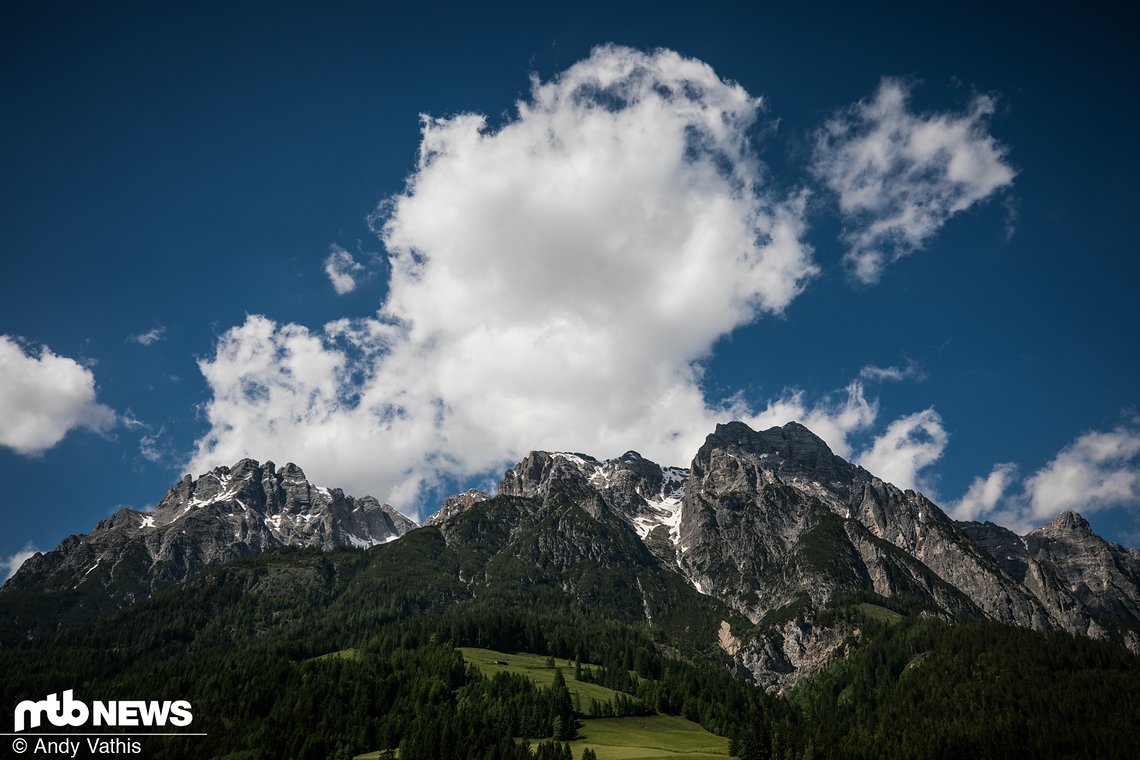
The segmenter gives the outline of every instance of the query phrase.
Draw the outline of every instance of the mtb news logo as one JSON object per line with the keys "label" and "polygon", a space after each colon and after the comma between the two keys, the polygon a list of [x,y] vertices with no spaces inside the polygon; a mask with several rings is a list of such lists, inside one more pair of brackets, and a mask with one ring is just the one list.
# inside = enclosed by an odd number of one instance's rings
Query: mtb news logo
{"label": "mtb news logo", "polygon": [[49,694],[45,699],[39,701],[25,700],[16,705],[14,716],[14,729],[17,734],[28,728],[39,728],[45,719],[55,727],[79,727],[87,725],[90,720],[92,726],[122,727],[189,726],[193,719],[191,704],[187,700],[165,701],[153,701],[129,700],[86,703],[73,698],[74,690],[65,690],[61,700],[58,693]]}

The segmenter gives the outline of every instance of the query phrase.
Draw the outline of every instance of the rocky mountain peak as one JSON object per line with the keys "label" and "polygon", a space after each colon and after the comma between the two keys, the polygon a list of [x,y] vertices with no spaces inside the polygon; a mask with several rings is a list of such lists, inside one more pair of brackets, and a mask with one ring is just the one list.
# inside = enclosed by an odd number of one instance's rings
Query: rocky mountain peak
{"label": "rocky mountain peak", "polygon": [[[244,458],[231,466],[219,466],[196,478],[184,476],[150,512],[123,509],[99,523],[91,533],[66,538],[56,550],[32,557],[4,586],[64,591],[99,584],[109,587],[113,580],[122,604],[144,598],[158,588],[187,579],[209,566],[282,546],[314,547],[326,550],[345,547],[367,547],[389,541],[416,527],[414,522],[372,497],[354,498],[337,489],[322,488],[309,483],[302,469],[291,462],[278,470],[273,463]],[[131,564],[134,578],[123,582],[125,561]]]}
{"label": "rocky mountain peak", "polygon": [[757,432],[743,422],[736,421],[718,425],[699,450],[692,463],[692,486],[716,493],[736,492],[750,493],[767,483],[800,481],[817,484],[817,489],[827,488],[844,498],[861,469],[834,454],[823,440],[801,424],[794,422]]}
{"label": "rocky mountain peak", "polygon": [[472,488],[462,493],[449,496],[444,500],[439,510],[430,516],[426,521],[425,525],[438,525],[465,511],[469,510],[477,504],[491,499],[490,495],[479,489]]}
{"label": "rocky mountain peak", "polygon": [[597,469],[597,460],[590,456],[563,452],[532,451],[514,467],[505,473],[498,486],[498,494],[525,497],[546,497],[552,489],[575,491],[588,490],[588,474]]}
{"label": "rocky mountain peak", "polygon": [[824,440],[800,423],[793,421],[781,426],[777,426],[761,431],[754,430],[740,420],[716,425],[715,432],[708,437],[717,440],[722,444],[727,443],[756,453],[781,454],[786,458],[801,460],[808,460],[833,457],[833,453]]}
{"label": "rocky mountain peak", "polygon": [[1058,515],[1046,525],[1036,531],[1054,537],[1062,537],[1068,535],[1088,536],[1093,534],[1090,524],[1083,516],[1078,513],[1070,511],[1064,511]]}
{"label": "rocky mountain peak", "polygon": [[637,488],[643,497],[653,496],[660,492],[663,481],[663,472],[661,466],[643,457],[637,451],[627,451],[615,460],[608,463],[613,471],[629,473],[633,480],[637,481]]}
{"label": "rocky mountain peak", "polygon": [[581,453],[534,451],[506,473],[497,488],[500,495],[547,499],[553,496],[568,499],[596,517],[608,509],[634,527],[643,538],[659,527],[665,542],[676,542],[676,526],[680,513],[681,499],[689,470],[675,467],[663,467],[634,451],[627,451],[618,458],[602,461]]}

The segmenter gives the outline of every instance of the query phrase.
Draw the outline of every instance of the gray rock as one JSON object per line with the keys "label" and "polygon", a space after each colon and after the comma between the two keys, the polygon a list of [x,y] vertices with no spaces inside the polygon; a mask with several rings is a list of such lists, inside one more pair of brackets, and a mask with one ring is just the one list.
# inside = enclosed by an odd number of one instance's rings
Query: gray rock
{"label": "gray rock", "polygon": [[427,525],[438,525],[470,509],[474,506],[491,498],[488,494],[481,490],[472,488],[463,493],[453,495],[446,498],[438,511],[431,515],[425,523]]}
{"label": "gray rock", "polygon": [[987,551],[1009,575],[1023,584],[1068,630],[1097,638],[1112,638],[1128,645],[1135,637],[1126,636],[1127,630],[1114,630],[1115,624],[1134,625],[1140,623],[1140,557],[1135,549],[1126,549],[1118,544],[1108,542],[1096,535],[1085,518],[1073,512],[1064,512],[1053,519],[1050,523],[1023,536],[991,523],[959,523],[962,530]]}

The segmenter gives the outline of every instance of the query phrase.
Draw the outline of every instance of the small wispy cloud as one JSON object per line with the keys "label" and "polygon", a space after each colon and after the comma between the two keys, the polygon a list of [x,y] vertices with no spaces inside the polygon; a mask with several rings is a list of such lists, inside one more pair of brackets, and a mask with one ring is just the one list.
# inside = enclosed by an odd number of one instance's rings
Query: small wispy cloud
{"label": "small wispy cloud", "polygon": [[925,378],[925,374],[917,361],[909,360],[902,366],[894,366],[882,367],[874,365],[866,365],[860,370],[859,377],[865,380],[876,382],[895,382],[910,379],[921,380]]}
{"label": "small wispy cloud", "polygon": [[137,417],[132,410],[128,409],[119,419],[128,430],[139,434],[138,447],[139,455],[146,461],[157,464],[174,464],[177,460],[172,444],[169,440],[165,426],[159,426],[156,430],[153,425]]}
{"label": "small wispy cloud", "polygon": [[1020,217],[1020,212],[1018,202],[1016,198],[1011,196],[1006,198],[1003,205],[1005,213],[1004,226],[1005,238],[1007,242],[1012,239],[1016,233],[1017,227]]}
{"label": "small wispy cloud", "polygon": [[364,266],[355,260],[351,253],[339,246],[333,245],[329,256],[325,259],[324,270],[337,294],[344,295],[353,291],[357,286],[355,274],[363,271]]}
{"label": "small wispy cloud", "polygon": [[141,456],[148,461],[156,464],[171,460],[171,448],[165,437],[166,431],[164,425],[154,432],[142,435],[139,441],[139,451]]}
{"label": "small wispy cloud", "polygon": [[166,327],[162,325],[158,325],[150,330],[139,334],[127,336],[128,342],[133,342],[143,346],[150,346],[164,339],[166,331]]}
{"label": "small wispy cloud", "polygon": [[147,427],[146,423],[136,417],[132,411],[129,409],[121,415],[120,420],[128,429],[132,430],[143,429]]}
{"label": "small wispy cloud", "polygon": [[1007,158],[1007,149],[988,133],[988,122],[995,109],[995,99],[984,94],[974,97],[965,113],[913,113],[909,106],[909,84],[885,77],[872,101],[861,101],[827,121],[816,135],[812,173],[836,194],[846,227],[843,237],[849,248],[844,260],[857,280],[867,284],[877,282],[888,264],[919,249],[951,217],[1012,183],[1015,173]]}
{"label": "small wispy cloud", "polygon": [[0,573],[3,573],[3,580],[6,581],[19,570],[24,562],[39,551],[30,541],[19,551],[6,557],[0,557]]}

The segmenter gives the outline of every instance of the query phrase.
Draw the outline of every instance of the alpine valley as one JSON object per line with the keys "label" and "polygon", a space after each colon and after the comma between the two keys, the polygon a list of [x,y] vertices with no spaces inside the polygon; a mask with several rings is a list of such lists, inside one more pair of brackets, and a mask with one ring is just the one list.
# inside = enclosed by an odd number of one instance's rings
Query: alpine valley
{"label": "alpine valley", "polygon": [[494,495],[474,489],[448,498],[422,528],[378,500],[311,484],[299,467],[247,460],[178,482],[151,511],[121,510],[88,532],[28,560],[0,591],[0,658],[5,706],[70,689],[85,700],[186,699],[194,706],[194,736],[148,738],[143,749],[148,757],[259,757],[546,758],[1109,757],[1134,757],[1140,736],[1140,552],[1100,539],[1080,515],[1067,512],[1023,537],[992,523],[957,523],[920,493],[900,489],[836,455],[812,432],[797,422],[759,432],[736,422],[716,426],[687,467],[661,466],[632,451],[606,462],[581,453],[534,451],[504,474]]}

